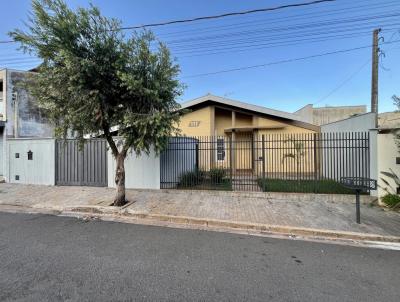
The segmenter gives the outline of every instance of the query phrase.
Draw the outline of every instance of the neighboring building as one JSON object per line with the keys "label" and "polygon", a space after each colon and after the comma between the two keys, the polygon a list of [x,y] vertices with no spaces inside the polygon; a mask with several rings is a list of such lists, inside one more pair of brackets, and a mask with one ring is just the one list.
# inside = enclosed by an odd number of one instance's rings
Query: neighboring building
{"label": "neighboring building", "polygon": [[396,111],[394,112],[390,112],[380,113],[378,116],[378,122],[379,128],[386,129],[390,128],[394,128],[395,129],[400,128],[400,112]]}
{"label": "neighboring building", "polygon": [[309,123],[320,126],[323,125],[338,121],[343,120],[356,115],[363,114],[367,112],[367,108],[365,105],[349,106],[332,106],[320,107],[314,108],[312,104],[309,104],[298,110],[294,114],[298,115],[301,119]]}
{"label": "neighboring building", "polygon": [[53,137],[54,131],[52,127],[43,113],[40,109],[36,101],[21,85],[30,72],[7,69],[2,69],[0,72],[0,176],[3,175],[5,164],[3,160],[5,152],[5,141],[9,138]]}

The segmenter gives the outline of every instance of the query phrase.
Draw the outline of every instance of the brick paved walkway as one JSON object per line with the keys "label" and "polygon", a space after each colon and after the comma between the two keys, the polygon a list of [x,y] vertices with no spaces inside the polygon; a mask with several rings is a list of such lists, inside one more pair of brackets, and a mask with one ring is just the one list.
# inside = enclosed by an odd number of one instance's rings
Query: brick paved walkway
{"label": "brick paved walkway", "polygon": [[[363,204],[361,211],[362,225],[355,224],[355,209],[352,201],[332,201],[326,196],[303,195],[299,198],[292,194],[271,194],[267,197],[261,194],[244,194],[236,192],[182,191],[169,190],[165,191],[127,190],[127,198],[134,202],[128,210],[137,213],[185,216],[201,218],[217,219],[240,222],[248,222],[295,227],[300,227],[369,233],[383,235],[400,236],[400,214]],[[39,208],[57,208],[69,206],[100,205],[109,205],[112,201],[115,189],[107,188],[85,187],[56,187],[8,184],[2,183],[0,187],[0,205],[22,205]]]}

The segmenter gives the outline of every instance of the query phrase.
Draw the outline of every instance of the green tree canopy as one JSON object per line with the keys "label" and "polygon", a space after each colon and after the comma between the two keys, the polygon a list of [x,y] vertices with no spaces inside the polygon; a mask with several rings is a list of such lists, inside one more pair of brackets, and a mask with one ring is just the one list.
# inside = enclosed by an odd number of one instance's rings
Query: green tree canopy
{"label": "green tree canopy", "polygon": [[[145,31],[127,36],[121,31],[121,21],[104,17],[96,7],[82,8],[73,11],[61,0],[32,0],[32,15],[27,24],[27,30],[16,30],[10,33],[11,37],[20,43],[23,50],[37,56],[43,60],[36,75],[31,78],[28,85],[31,93],[48,113],[49,117],[54,124],[57,136],[65,138],[71,130],[82,142],[85,135],[98,134],[105,136],[117,162],[116,181],[118,195],[114,204],[123,204],[125,200],[125,179],[124,160],[129,149],[137,153],[148,152],[153,148],[158,152],[166,145],[168,137],[177,131],[176,125],[179,120],[179,105],[175,100],[181,95],[183,87],[178,80],[179,67],[171,57],[170,52],[164,44],[157,41],[152,33]],[[120,147],[114,140],[111,133],[118,129],[118,136],[122,138]]]}

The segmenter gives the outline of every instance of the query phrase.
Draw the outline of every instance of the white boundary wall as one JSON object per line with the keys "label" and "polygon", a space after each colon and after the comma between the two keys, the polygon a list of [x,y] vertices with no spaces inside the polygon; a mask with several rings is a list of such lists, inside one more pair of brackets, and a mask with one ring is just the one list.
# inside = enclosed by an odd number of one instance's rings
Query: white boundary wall
{"label": "white boundary wall", "polygon": [[[370,135],[370,178],[378,180],[380,175],[379,174],[378,159],[380,156],[379,152],[382,147],[378,143],[378,132],[375,128],[376,113],[366,113],[335,122],[324,125],[321,126],[321,132],[362,132],[369,131]],[[373,196],[382,197],[378,195],[378,189],[369,193]]]}
{"label": "white boundary wall", "polygon": [[[360,132],[369,131],[369,141],[370,163],[370,178],[378,180],[379,176],[378,163],[379,150],[378,149],[378,132],[375,128],[376,113],[365,113],[339,121],[324,125],[321,126],[321,132]],[[378,190],[370,192],[372,196],[378,196]]]}
{"label": "white boundary wall", "polygon": [[[381,197],[388,193],[383,188],[387,188],[390,193],[396,194],[396,185],[394,181],[388,177],[385,176],[379,173],[383,171],[388,172],[392,172],[388,169],[391,169],[394,173],[400,177],[400,165],[396,163],[396,157],[400,157],[400,153],[399,153],[393,133],[379,133],[378,136],[378,148],[379,152],[378,163],[378,170],[379,174],[378,183],[378,196]],[[390,183],[391,186],[389,187],[383,182],[381,178],[383,178]]]}
{"label": "white boundary wall", "polygon": [[[160,157],[153,151],[148,155],[144,153],[138,156],[134,153],[129,152],[125,160],[125,185],[127,189],[160,189]],[[108,187],[115,187],[115,176],[116,162],[112,154],[111,150],[108,150],[108,168],[107,166],[108,174]]]}
{"label": "white boundary wall", "polygon": [[367,113],[352,117],[339,121],[327,124],[321,126],[321,132],[361,132],[368,131],[375,128],[375,113]]}
{"label": "white boundary wall", "polygon": [[[42,185],[55,185],[55,139],[12,139],[8,138],[6,141],[6,154],[5,158],[6,174],[6,181],[12,183],[16,183]],[[32,151],[32,160],[28,160],[28,152]],[[19,158],[15,158],[18,152]],[[18,175],[19,180],[15,179]]]}

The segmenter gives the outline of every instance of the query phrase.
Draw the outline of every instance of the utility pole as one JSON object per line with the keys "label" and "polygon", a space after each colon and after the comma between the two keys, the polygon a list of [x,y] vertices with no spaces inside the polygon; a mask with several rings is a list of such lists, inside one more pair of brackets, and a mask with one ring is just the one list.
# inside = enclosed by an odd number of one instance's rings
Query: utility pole
{"label": "utility pole", "polygon": [[373,41],[372,62],[372,73],[371,94],[371,112],[375,113],[376,117],[375,126],[378,127],[378,81],[379,49],[378,45],[379,41],[379,37],[378,36],[381,29],[375,29],[373,32]]}

